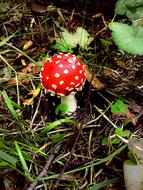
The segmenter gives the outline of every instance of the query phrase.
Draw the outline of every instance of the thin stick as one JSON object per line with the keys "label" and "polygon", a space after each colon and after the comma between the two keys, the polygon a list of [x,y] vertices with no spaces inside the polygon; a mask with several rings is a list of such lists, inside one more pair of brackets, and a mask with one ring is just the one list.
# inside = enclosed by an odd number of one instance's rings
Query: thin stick
{"label": "thin stick", "polygon": [[46,163],[46,164],[43,169],[39,175],[36,179],[37,180],[30,184],[30,185],[27,190],[34,190],[37,185],[39,180],[43,177],[47,176],[47,172],[51,165],[54,159],[58,153],[62,145],[63,144],[61,144],[57,146],[54,150],[49,157],[49,158]]}
{"label": "thin stick", "polygon": [[57,189],[60,182],[63,174],[67,167],[72,155],[73,155],[73,153],[79,139],[83,126],[81,126],[79,130],[76,138],[73,146],[67,160],[60,174],[59,175],[59,176],[56,181],[54,187],[53,185],[52,190],[56,190]]}

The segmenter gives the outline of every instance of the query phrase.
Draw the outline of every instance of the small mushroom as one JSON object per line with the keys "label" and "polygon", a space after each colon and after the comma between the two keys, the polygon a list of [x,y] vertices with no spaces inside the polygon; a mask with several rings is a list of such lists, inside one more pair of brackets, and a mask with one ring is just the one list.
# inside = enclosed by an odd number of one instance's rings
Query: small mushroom
{"label": "small mushroom", "polygon": [[44,88],[53,95],[56,95],[61,97],[61,103],[65,103],[68,107],[67,114],[70,114],[75,112],[77,108],[77,103],[75,97],[75,95],[76,91],[80,91],[83,87],[86,79],[82,61],[77,57],[76,56],[69,53],[61,53],[54,55],[46,61],[43,67],[41,74],[41,82]]}

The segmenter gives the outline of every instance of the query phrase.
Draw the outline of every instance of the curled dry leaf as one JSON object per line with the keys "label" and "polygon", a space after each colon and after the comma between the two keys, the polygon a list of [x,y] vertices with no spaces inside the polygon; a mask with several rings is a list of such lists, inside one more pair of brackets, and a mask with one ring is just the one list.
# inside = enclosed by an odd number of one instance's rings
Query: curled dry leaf
{"label": "curled dry leaf", "polygon": [[[27,83],[28,84],[30,80],[29,79],[27,76],[28,73],[33,74],[41,73],[39,72],[42,70],[33,63],[30,63],[20,71],[17,76],[18,80],[22,82],[23,83]],[[16,82],[16,78],[14,78],[10,80],[9,79],[8,84],[15,84]],[[44,63],[40,62],[38,63],[41,65]]]}
{"label": "curled dry leaf", "polygon": [[37,89],[34,90],[29,93],[30,94],[34,95],[30,98],[29,99],[25,99],[23,102],[24,107],[25,106],[28,106],[33,104],[35,96],[36,98],[40,92],[40,90],[41,90],[38,86]]}
{"label": "curled dry leaf", "polygon": [[104,88],[104,84],[101,82],[99,80],[95,75],[95,73],[94,75],[90,69],[89,69],[87,65],[84,65],[84,67],[86,78],[87,79],[89,83],[91,83],[93,87],[97,89],[101,89]]}
{"label": "curled dry leaf", "polygon": [[23,49],[24,51],[28,49],[33,45],[33,41],[29,40],[25,42],[23,46]]}

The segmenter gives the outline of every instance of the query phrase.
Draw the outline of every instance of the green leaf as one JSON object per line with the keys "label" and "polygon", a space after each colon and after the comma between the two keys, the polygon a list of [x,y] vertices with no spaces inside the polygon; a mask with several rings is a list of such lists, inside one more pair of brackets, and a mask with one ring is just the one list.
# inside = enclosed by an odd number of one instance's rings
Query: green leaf
{"label": "green leaf", "polygon": [[143,1],[141,0],[119,0],[116,2],[115,9],[115,13],[121,15],[126,15],[129,19],[133,20],[142,18],[143,16]]}
{"label": "green leaf", "polygon": [[129,10],[126,12],[126,16],[131,20],[137,20],[143,18],[143,7],[138,7],[133,10]]}
{"label": "green leaf", "polygon": [[118,138],[116,137],[113,137],[111,141],[113,145],[114,144],[118,144],[122,141]]}
{"label": "green leaf", "polygon": [[115,22],[111,22],[109,25],[109,29],[112,30],[112,38],[114,42],[119,48],[120,49],[127,52],[132,54],[143,55],[143,26],[130,26],[126,24]]}
{"label": "green leaf", "polygon": [[42,62],[46,62],[48,60],[49,56],[46,56],[42,57]]}
{"label": "green leaf", "polygon": [[114,137],[109,140],[109,137],[104,137],[102,141],[102,145],[106,145],[115,144],[119,144],[120,143],[120,139],[116,137]]}
{"label": "green leaf", "polygon": [[16,158],[12,156],[1,150],[0,151],[0,159],[4,160],[4,161],[9,163],[14,166],[16,166],[17,160]]}
{"label": "green leaf", "polygon": [[68,105],[64,103],[62,103],[58,105],[55,110],[55,114],[58,115],[59,113],[63,114],[67,113],[68,107]]}
{"label": "green leaf", "polygon": [[117,114],[121,113],[122,114],[126,114],[126,107],[123,101],[121,100],[117,100],[115,103],[110,105],[111,109],[111,112],[115,114]]}
{"label": "green leaf", "polygon": [[57,126],[62,124],[63,123],[74,123],[74,120],[66,118],[65,119],[61,119],[53,122],[46,126],[41,132],[42,133],[46,133],[50,131],[56,127]]}
{"label": "green leaf", "polygon": [[109,145],[109,138],[108,137],[104,137],[102,141],[102,145]]}
{"label": "green leaf", "polygon": [[81,27],[78,27],[76,31],[77,32],[72,33],[67,31],[66,29],[62,32],[61,33],[60,38],[58,38],[56,39],[57,43],[54,46],[55,49],[58,49],[64,52],[66,52],[72,49],[73,48],[74,48],[78,45],[83,49],[87,49],[89,45],[93,39],[85,29]]}
{"label": "green leaf", "polygon": [[116,134],[122,137],[129,137],[130,133],[130,131],[128,130],[123,130],[120,128],[116,128],[115,130],[115,134]]}
{"label": "green leaf", "polygon": [[57,42],[53,47],[53,48],[58,50],[62,52],[67,52],[72,53],[73,51],[71,46],[70,48],[70,44],[67,48],[64,43],[60,42]]}

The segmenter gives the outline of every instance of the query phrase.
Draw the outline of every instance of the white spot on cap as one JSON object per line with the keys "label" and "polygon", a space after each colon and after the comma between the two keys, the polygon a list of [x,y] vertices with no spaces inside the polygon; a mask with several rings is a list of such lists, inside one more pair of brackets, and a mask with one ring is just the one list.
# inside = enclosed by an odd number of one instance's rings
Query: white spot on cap
{"label": "white spot on cap", "polygon": [[69,54],[65,54],[66,57],[69,57]]}
{"label": "white spot on cap", "polygon": [[81,81],[81,83],[85,80],[82,78]]}
{"label": "white spot on cap", "polygon": [[74,88],[70,88],[67,90],[71,91],[75,89]]}
{"label": "white spot on cap", "polygon": [[61,76],[60,75],[59,73],[55,73],[55,77],[57,78]]}
{"label": "white spot on cap", "polygon": [[57,58],[62,58],[62,56],[61,55],[57,55]]}
{"label": "white spot on cap", "polygon": [[49,62],[52,62],[52,59],[50,57]]}
{"label": "white spot on cap", "polygon": [[66,60],[70,63],[74,62],[73,59],[74,58],[69,58],[71,59]]}
{"label": "white spot on cap", "polygon": [[67,70],[66,68],[64,71],[64,74],[68,74],[69,72],[68,68]]}
{"label": "white spot on cap", "polygon": [[61,80],[59,83],[61,85],[65,84],[63,83],[65,82]]}
{"label": "white spot on cap", "polygon": [[49,78],[47,75],[46,79],[48,80]]}
{"label": "white spot on cap", "polygon": [[46,90],[50,93],[51,93],[52,96],[56,95],[54,94],[56,93],[52,90]]}
{"label": "white spot on cap", "polygon": [[58,85],[52,84],[52,88],[56,89],[58,87],[56,86]]}
{"label": "white spot on cap", "polygon": [[70,87],[66,87],[65,89],[69,91],[70,89]]}
{"label": "white spot on cap", "polygon": [[82,64],[79,62],[76,64],[79,66]]}
{"label": "white spot on cap", "polygon": [[72,61],[76,61],[76,59],[77,59],[74,55],[72,59],[74,60]]}
{"label": "white spot on cap", "polygon": [[79,91],[81,91],[83,87],[81,86],[78,88],[76,89]]}
{"label": "white spot on cap", "polygon": [[63,66],[63,64],[59,64],[59,68],[62,68]]}
{"label": "white spot on cap", "polygon": [[74,82],[70,82],[70,85],[74,85],[75,83]]}
{"label": "white spot on cap", "polygon": [[59,60],[54,63],[58,64],[60,61]]}
{"label": "white spot on cap", "polygon": [[78,80],[79,78],[79,76],[75,76],[75,80]]}
{"label": "white spot on cap", "polygon": [[65,94],[61,93],[57,93],[57,95],[61,96],[65,96]]}
{"label": "white spot on cap", "polygon": [[80,70],[79,73],[82,74],[82,70]]}
{"label": "white spot on cap", "polygon": [[74,87],[79,88],[80,87],[80,83],[79,83]]}
{"label": "white spot on cap", "polygon": [[75,65],[72,65],[72,69],[75,69],[76,68]]}

